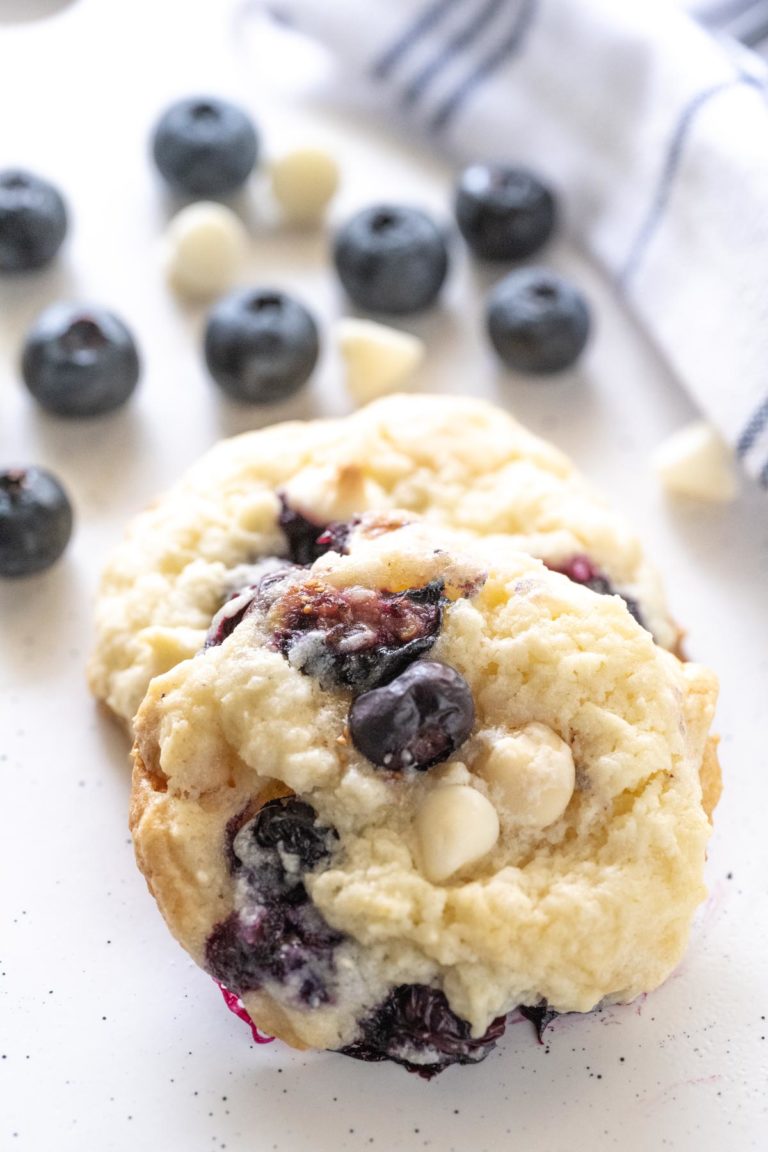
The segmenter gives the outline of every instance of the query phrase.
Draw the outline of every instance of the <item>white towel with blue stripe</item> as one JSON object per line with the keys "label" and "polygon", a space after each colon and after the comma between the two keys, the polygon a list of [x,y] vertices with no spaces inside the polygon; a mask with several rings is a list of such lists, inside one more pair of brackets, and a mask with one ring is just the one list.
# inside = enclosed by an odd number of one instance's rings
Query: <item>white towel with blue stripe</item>
{"label": "white towel with blue stripe", "polygon": [[273,6],[297,27],[324,42],[338,58],[345,76],[364,75],[376,95],[458,160],[495,159],[524,163],[547,177],[562,194],[571,231],[604,266],[627,303],[708,418],[762,485],[768,485],[768,73],[762,60],[727,36],[712,36],[712,28],[746,19],[756,38],[768,34],[768,4],[730,0],[701,0],[702,24],[666,0],[279,0]]}

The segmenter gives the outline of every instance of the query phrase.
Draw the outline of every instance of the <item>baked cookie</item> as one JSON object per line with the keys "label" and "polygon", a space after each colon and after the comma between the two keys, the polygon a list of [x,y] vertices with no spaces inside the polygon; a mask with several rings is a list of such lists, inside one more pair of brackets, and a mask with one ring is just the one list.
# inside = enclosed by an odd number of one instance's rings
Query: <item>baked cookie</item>
{"label": "baked cookie", "polygon": [[369,514],[310,567],[271,565],[214,617],[201,652],[153,680],[135,721],[132,829],[139,864],[173,934],[199,964],[241,1000],[257,1027],[299,1048],[332,1049],[365,1059],[391,1059],[425,1075],[487,1056],[514,1007],[585,1013],[603,1001],[628,1001],[663,982],[682,957],[694,911],[704,896],[703,869],[709,825],[702,798],[717,793],[716,760],[705,751],[717,687],[712,673],[659,647],[618,596],[599,595],[503,542],[494,544],[394,516]]}
{"label": "baked cookie", "polygon": [[656,575],[645,560],[638,540],[581,478],[561,452],[531,434],[506,413],[478,400],[445,396],[396,396],[379,401],[345,419],[277,425],[222,442],[205,455],[173,489],[137,518],[109,561],[101,583],[96,616],[96,643],[88,674],[94,694],[129,724],[152,678],[198,651],[212,616],[232,592],[251,583],[251,566],[262,558],[287,556],[298,563],[308,563],[333,542],[316,543],[324,527],[372,509],[402,509],[474,537],[501,538],[599,592],[620,592],[632,611],[663,647],[674,648],[679,636],[667,613]]}

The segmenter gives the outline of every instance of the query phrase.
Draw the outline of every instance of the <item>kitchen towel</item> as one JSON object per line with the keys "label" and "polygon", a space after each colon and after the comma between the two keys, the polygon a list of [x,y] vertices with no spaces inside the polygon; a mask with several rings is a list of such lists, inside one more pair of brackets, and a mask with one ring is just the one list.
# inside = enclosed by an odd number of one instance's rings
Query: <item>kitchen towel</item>
{"label": "kitchen towel", "polygon": [[710,29],[731,24],[744,11],[768,6],[736,0],[703,0],[701,15],[708,27],[668,0],[368,0],[274,0],[273,12],[326,45],[337,59],[342,83],[353,74],[364,79],[376,98],[456,160],[495,159],[528,165],[562,192],[570,231],[605,268],[623,298],[702,410],[761,485],[768,488],[768,74],[762,58]]}

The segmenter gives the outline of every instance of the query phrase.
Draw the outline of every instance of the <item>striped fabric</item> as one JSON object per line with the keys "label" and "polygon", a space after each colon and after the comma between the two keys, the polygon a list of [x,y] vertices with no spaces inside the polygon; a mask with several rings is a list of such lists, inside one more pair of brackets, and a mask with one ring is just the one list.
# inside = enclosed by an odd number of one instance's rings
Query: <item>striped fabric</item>
{"label": "striped fabric", "polygon": [[529,164],[561,189],[572,232],[605,267],[620,293],[702,409],[762,486],[768,487],[768,71],[754,48],[768,50],[768,0],[621,0],[318,0],[280,0],[280,8],[298,28],[324,41],[338,57],[346,80],[354,72],[407,121],[459,161],[490,157]]}

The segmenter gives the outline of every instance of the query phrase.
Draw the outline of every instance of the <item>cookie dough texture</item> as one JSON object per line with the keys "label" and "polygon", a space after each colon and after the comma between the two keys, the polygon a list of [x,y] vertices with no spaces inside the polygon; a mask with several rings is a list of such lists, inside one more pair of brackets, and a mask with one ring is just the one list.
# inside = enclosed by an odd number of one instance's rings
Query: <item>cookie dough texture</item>
{"label": "cookie dough texture", "polygon": [[263,555],[285,555],[286,541],[278,526],[279,491],[284,491],[292,506],[318,523],[345,519],[368,509],[401,509],[474,538],[486,538],[491,552],[499,536],[516,548],[555,564],[576,555],[586,554],[620,592],[638,602],[645,622],[660,644],[673,649],[679,636],[666,610],[656,574],[646,562],[637,538],[578,474],[563,453],[530,433],[508,414],[484,402],[455,396],[397,396],[383,399],[344,419],[286,423],[236,437],[216,445],[156,504],[137,517],[109,561],[101,583],[96,614],[96,643],[89,672],[92,691],[129,725],[153,676],[163,673],[199,650],[212,615],[238,583],[237,568]]}
{"label": "cookie dough texture", "polygon": [[[716,761],[706,748],[716,691],[713,674],[658,647],[617,597],[598,595],[509,547],[503,555],[474,546],[462,556],[466,538],[414,525],[373,537],[364,529],[352,535],[348,557],[329,553],[315,563],[310,576],[335,586],[400,590],[443,577],[451,594],[438,639],[427,657],[456,667],[472,688],[477,717],[471,735],[450,761],[423,773],[379,771],[358,753],[345,736],[351,692],[323,689],[267,643],[257,619],[247,616],[226,640],[154,679],[137,717],[132,824],[138,860],[172,933],[203,967],[206,939],[233,909],[233,886],[225,849],[228,822],[277,795],[295,791],[339,834],[332,859],[306,879],[307,890],[329,924],[346,935],[337,955],[338,987],[335,1002],[310,1011],[287,1002],[279,987],[244,993],[245,1006],[260,1027],[299,1047],[336,1048],[353,1040],[359,1020],[397,984],[424,983],[443,988],[452,1008],[480,1035],[493,1018],[521,1004],[545,1002],[558,1011],[588,1011],[603,1000],[626,1001],[662,983],[682,957],[695,908],[705,895],[702,876],[709,825],[701,796],[716,794]],[[420,848],[425,803],[439,788],[475,789],[498,814],[499,834],[486,852],[441,883],[428,880]],[[548,780],[564,743],[573,757],[575,787],[563,811],[521,821],[519,793],[512,806],[492,764],[514,738],[539,747]],[[507,469],[556,477],[559,493],[569,466],[514,429],[530,454]],[[237,442],[205,465],[229,467]],[[554,472],[530,461],[538,452]],[[478,568],[489,574],[477,591]]]}

